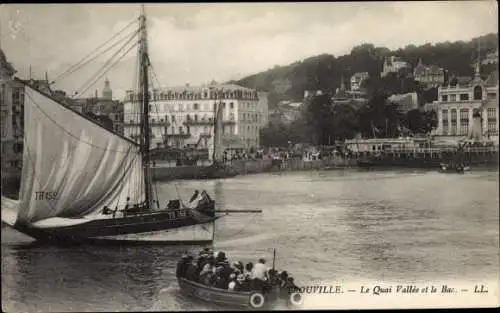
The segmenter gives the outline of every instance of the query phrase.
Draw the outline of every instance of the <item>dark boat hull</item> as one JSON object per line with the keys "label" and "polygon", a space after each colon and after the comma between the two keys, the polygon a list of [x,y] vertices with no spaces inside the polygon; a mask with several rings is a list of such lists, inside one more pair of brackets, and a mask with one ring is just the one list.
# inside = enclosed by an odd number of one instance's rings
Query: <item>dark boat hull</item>
{"label": "dark boat hull", "polygon": [[440,160],[411,159],[398,159],[386,158],[388,159],[382,158],[380,159],[374,158],[370,159],[361,159],[357,161],[357,165],[364,168],[383,167],[395,167],[418,168],[440,168]]}
{"label": "dark boat hull", "polygon": [[[251,308],[250,300],[255,291],[247,292],[243,292],[231,291],[217,288],[190,281],[183,278],[177,278],[180,289],[183,294],[216,304],[234,307],[245,308]],[[278,299],[277,295],[274,297],[270,294],[265,296],[263,308],[267,308]]]}
{"label": "dark boat hull", "polygon": [[201,220],[189,213],[184,216],[172,215],[173,211],[161,211],[153,213],[129,216],[117,218],[97,219],[75,225],[54,227],[46,227],[42,228],[29,225],[14,224],[13,228],[39,241],[61,245],[88,244],[102,244],[106,245],[119,244],[129,244],[133,245],[142,244],[183,245],[191,244],[193,245],[208,244],[212,242],[212,231],[205,228],[213,228],[213,222],[219,217],[213,216],[206,216]]}

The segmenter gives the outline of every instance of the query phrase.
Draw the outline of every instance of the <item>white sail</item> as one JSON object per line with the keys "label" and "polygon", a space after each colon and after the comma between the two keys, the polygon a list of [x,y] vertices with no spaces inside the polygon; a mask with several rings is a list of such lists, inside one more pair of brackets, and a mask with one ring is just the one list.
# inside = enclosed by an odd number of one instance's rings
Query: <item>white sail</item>
{"label": "white sail", "polygon": [[24,108],[25,131],[24,136],[23,164],[17,223],[30,224],[54,217],[71,218],[79,217],[92,218],[102,214],[105,205],[113,210],[118,206],[121,210],[129,198],[129,203],[134,204],[144,201],[144,176],[139,146],[134,143],[111,132],[28,86],[25,85]]}

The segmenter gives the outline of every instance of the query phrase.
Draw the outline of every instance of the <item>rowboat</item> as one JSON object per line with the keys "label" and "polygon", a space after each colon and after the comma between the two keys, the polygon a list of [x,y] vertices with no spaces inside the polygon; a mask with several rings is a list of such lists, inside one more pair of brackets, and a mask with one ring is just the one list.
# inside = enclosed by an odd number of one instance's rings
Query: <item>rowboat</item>
{"label": "rowboat", "polygon": [[[202,284],[188,280],[184,278],[179,277],[177,278],[181,293],[185,295],[220,305],[242,308],[251,308],[258,309],[269,308],[281,300],[288,300],[280,298],[278,288],[275,288],[270,292],[265,295],[257,291],[232,291]],[[301,295],[297,293],[294,293],[290,295],[288,303],[295,305],[299,305],[301,302]]]}
{"label": "rowboat", "polygon": [[448,165],[450,164],[441,163],[441,167],[440,171],[444,173],[463,173],[469,171],[470,171],[470,166],[462,165],[456,166]]}

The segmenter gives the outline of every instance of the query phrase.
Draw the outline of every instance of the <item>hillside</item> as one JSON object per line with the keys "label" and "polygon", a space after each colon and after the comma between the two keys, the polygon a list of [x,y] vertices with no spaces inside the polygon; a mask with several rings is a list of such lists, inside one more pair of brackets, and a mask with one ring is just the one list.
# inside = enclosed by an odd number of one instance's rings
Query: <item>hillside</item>
{"label": "hillside", "polygon": [[[347,86],[351,75],[356,72],[367,71],[371,76],[379,74],[383,67],[384,56],[395,55],[400,56],[415,67],[420,57],[424,64],[433,64],[445,68],[449,73],[464,76],[473,74],[472,64],[476,58],[477,52],[477,43],[480,39],[481,47],[481,60],[489,53],[495,52],[498,46],[498,34],[492,33],[466,41],[448,42],[418,46],[411,45],[392,51],[383,47],[376,47],[372,44],[364,44],[354,47],[350,54],[338,57],[328,54],[315,56],[284,66],[277,66],[269,70],[245,77],[233,82],[243,86],[269,92],[269,105],[271,109],[281,100],[301,101],[303,97],[304,90],[316,90],[320,89],[331,93],[340,86],[341,74],[342,72]],[[484,74],[491,72],[491,68],[482,68]]]}

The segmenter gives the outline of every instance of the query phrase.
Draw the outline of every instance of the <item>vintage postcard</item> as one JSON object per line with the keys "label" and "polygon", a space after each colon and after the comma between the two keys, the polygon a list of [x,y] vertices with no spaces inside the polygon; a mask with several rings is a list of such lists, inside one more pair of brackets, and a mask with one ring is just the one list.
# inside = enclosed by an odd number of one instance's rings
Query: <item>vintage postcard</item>
{"label": "vintage postcard", "polygon": [[284,3],[170,3],[0,4],[1,206],[2,311],[9,312],[41,312],[164,311],[455,308],[499,307],[499,156],[498,5],[496,1],[398,2]]}

